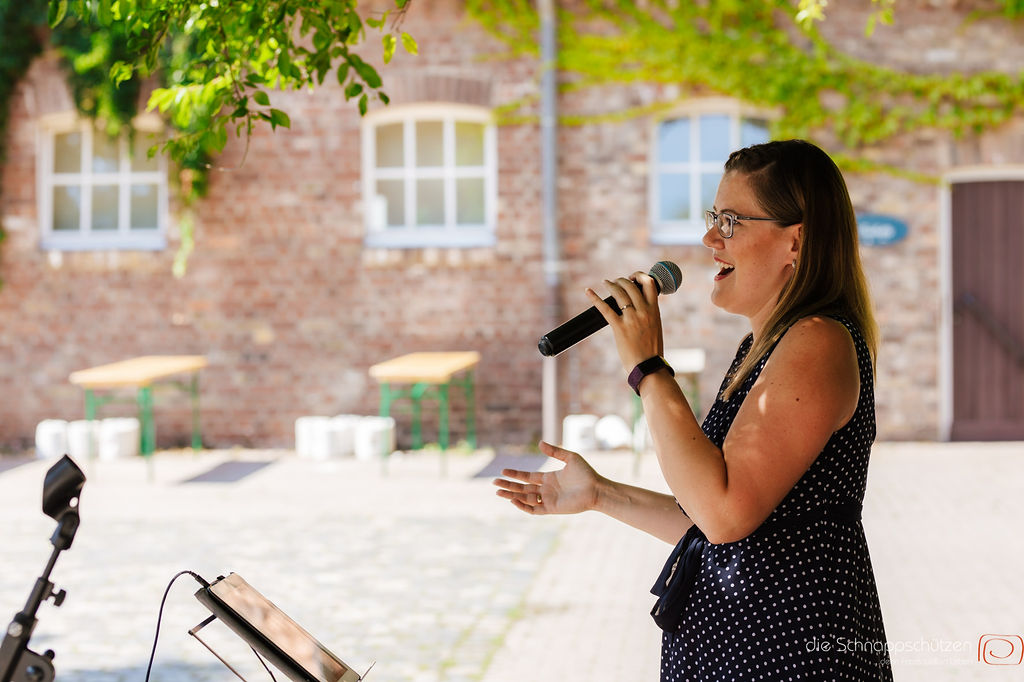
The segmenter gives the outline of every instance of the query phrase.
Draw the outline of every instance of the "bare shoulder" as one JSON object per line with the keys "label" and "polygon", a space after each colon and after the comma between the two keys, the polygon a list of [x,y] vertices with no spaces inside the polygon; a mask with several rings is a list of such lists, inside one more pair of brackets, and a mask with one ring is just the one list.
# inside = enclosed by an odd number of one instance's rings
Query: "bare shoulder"
{"label": "bare shoulder", "polygon": [[798,354],[813,353],[823,360],[834,358],[841,360],[852,360],[855,367],[857,356],[853,339],[848,329],[840,322],[832,318],[819,315],[815,315],[802,318],[792,325],[779,342],[777,350],[785,354]]}
{"label": "bare shoulder", "polygon": [[848,420],[856,409],[860,387],[860,376],[856,348],[851,334],[841,322],[828,317],[816,315],[800,319],[783,336],[764,371],[769,381],[788,387],[795,392],[811,398],[824,407],[829,406],[834,419],[833,428],[837,428]]}

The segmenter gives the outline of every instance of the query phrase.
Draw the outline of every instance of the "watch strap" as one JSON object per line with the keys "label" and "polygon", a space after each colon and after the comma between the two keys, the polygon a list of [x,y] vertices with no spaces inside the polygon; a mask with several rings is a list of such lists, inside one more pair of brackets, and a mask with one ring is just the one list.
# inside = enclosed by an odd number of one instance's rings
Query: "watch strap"
{"label": "watch strap", "polygon": [[652,356],[636,365],[627,377],[627,383],[639,397],[639,386],[643,378],[662,369],[667,369],[672,377],[676,374],[673,369],[662,356]]}

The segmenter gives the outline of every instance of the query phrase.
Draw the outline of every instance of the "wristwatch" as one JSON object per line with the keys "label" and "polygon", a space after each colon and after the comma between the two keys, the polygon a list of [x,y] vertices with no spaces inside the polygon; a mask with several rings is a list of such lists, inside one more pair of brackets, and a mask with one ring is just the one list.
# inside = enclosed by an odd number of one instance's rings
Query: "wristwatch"
{"label": "wristwatch", "polygon": [[670,375],[674,376],[675,372],[663,357],[659,356],[654,356],[637,364],[630,373],[627,379],[627,383],[636,393],[639,397],[639,386],[644,377],[662,369],[667,369]]}

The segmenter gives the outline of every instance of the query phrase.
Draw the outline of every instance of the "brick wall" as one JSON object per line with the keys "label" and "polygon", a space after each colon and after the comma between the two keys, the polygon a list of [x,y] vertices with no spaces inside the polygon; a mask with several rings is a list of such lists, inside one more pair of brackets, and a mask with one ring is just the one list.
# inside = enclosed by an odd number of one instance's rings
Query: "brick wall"
{"label": "brick wall", "polygon": [[[365,249],[360,170],[360,117],[336,86],[274,97],[291,114],[292,130],[257,131],[243,161],[244,141],[232,141],[212,175],[209,196],[196,207],[196,248],[183,279],[170,275],[178,235],[164,252],[45,253],[40,250],[35,190],[35,97],[45,80],[27,80],[16,98],[1,178],[0,213],[10,236],[0,250],[0,447],[27,447],[40,418],[78,418],[82,413],[82,393],[66,379],[76,369],[143,354],[202,353],[211,361],[201,380],[204,441],[210,445],[291,446],[294,419],[302,414],[376,413],[378,393],[366,370],[370,365],[402,353],[426,350],[478,350],[482,357],[477,376],[478,425],[481,444],[527,444],[539,437],[541,418],[541,362],[535,342],[547,329],[542,255],[539,129],[531,124],[503,126],[498,132],[499,190],[497,245],[489,249]],[[559,222],[566,265],[561,305],[567,316],[589,306],[582,289],[668,258],[683,266],[684,287],[662,303],[668,347],[703,347],[709,352],[701,402],[709,404],[747,323],[713,308],[708,300],[713,269],[704,246],[650,246],[647,201],[651,119],[563,127],[559,133]],[[877,391],[880,438],[935,438],[939,430],[940,189],[880,175],[848,177],[856,209],[894,215],[909,222],[909,237],[898,245],[862,249],[883,332]],[[537,90],[537,66],[532,60],[478,60],[503,48],[463,16],[456,1],[416,2],[403,27],[420,41],[420,57],[399,56],[381,71],[394,106],[424,98],[462,98],[494,107]],[[831,5],[825,30],[839,43],[897,66],[928,47],[958,50],[941,13],[965,15],[973,6],[899,5],[896,17],[914,21],[914,32],[880,27],[871,42],[859,40],[863,15]],[[927,130],[871,151],[880,159],[938,175],[961,164],[1021,163],[1024,126],[1018,123],[982,136],[957,140]],[[631,415],[632,402],[608,331],[559,357],[562,410]],[[606,111],[668,99],[672,89],[641,84],[562,96],[559,106],[563,113]],[[169,395],[157,407],[157,443],[167,447],[188,442],[188,403]],[[970,55],[1022,49],[1020,27],[1002,42],[970,41]],[[453,439],[463,437],[461,399],[454,399]],[[920,68],[951,68],[940,54]],[[408,416],[402,416],[400,433],[407,444]],[[428,442],[437,438],[430,425],[424,434]]]}

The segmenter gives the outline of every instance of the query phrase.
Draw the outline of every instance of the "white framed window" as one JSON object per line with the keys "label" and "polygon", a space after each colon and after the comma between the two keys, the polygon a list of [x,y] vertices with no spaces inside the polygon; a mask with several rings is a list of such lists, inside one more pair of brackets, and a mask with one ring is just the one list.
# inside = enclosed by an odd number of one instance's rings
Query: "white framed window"
{"label": "white framed window", "polygon": [[73,116],[59,116],[43,122],[40,127],[38,165],[38,194],[42,248],[50,250],[156,250],[164,248],[168,208],[168,197],[166,163],[161,154],[148,159],[146,150],[155,143],[152,129],[136,128],[134,134],[111,138],[92,122]]}
{"label": "white framed window", "polygon": [[393,248],[490,246],[495,243],[497,188],[496,132],[490,111],[486,108],[449,104],[426,104],[385,110],[369,115],[363,123],[363,190],[367,246]]}
{"label": "white framed window", "polygon": [[653,135],[650,191],[651,241],[657,244],[699,244],[705,232],[703,212],[712,207],[725,162],[733,150],[770,140],[767,120],[764,115],[745,115],[736,105],[711,100],[693,112],[658,121]]}

